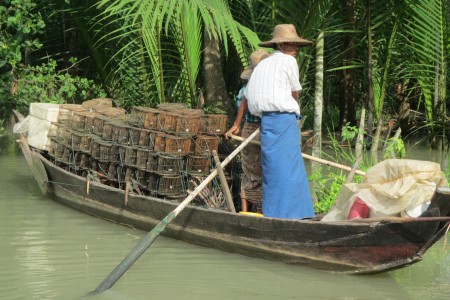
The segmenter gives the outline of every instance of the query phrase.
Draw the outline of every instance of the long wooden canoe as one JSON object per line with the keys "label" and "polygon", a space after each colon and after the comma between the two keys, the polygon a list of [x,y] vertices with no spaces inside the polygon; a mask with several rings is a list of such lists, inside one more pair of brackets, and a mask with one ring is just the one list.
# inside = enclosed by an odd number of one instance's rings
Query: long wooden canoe
{"label": "long wooden canoe", "polygon": [[[305,265],[320,269],[357,274],[367,274],[387,271],[403,267],[420,261],[427,250],[444,235],[450,220],[450,188],[437,188],[429,207],[418,219],[406,219],[400,218],[389,220],[345,221],[329,223],[311,220],[289,220],[251,216],[195,206],[189,206],[164,230],[164,236],[203,246],[284,263]],[[95,182],[88,182],[86,178],[75,175],[55,165],[41,153],[27,144],[26,138],[21,138],[20,143],[33,174],[43,190],[54,196],[55,200],[82,212],[107,220],[148,231],[152,228],[177,206],[176,202],[152,197],[133,194],[125,195],[125,191]]]}

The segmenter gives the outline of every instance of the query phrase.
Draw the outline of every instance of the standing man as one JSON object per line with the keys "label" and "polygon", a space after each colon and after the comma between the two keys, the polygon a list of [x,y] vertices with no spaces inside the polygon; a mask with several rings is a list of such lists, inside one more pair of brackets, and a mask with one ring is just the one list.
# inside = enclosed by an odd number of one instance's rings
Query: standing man
{"label": "standing man", "polygon": [[300,136],[297,121],[300,117],[300,110],[297,101],[301,87],[299,80],[299,71],[296,59],[299,47],[313,44],[309,41],[301,38],[297,35],[295,27],[291,24],[281,24],[275,26],[272,39],[258,45],[272,48],[276,51],[269,57],[261,61],[254,70],[248,84],[245,96],[248,101],[248,107],[251,113],[262,118],[261,125],[261,141],[263,184],[263,200],[262,207],[264,216],[278,218],[296,219],[314,217],[314,211],[306,172],[300,149]]}

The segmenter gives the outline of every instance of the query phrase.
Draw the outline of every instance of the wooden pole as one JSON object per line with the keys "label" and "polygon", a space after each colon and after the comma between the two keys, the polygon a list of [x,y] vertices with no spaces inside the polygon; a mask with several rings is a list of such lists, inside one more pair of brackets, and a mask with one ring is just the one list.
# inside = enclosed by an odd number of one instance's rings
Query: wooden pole
{"label": "wooden pole", "polygon": [[359,159],[357,159],[352,167],[350,172],[347,177],[345,182],[343,183],[346,184],[351,183],[352,180],[354,176],[357,171],[357,170],[359,163]]}
{"label": "wooden pole", "polygon": [[361,112],[361,116],[356,143],[355,149],[356,159],[354,165],[353,165],[351,170],[347,177],[346,182],[345,180],[344,184],[347,184],[351,182],[356,172],[360,162],[362,161],[363,157],[363,151],[364,135],[365,113],[365,109],[363,108]]}
{"label": "wooden pole", "polygon": [[[151,245],[166,227],[200,192],[209,182],[211,182],[218,173],[217,167],[205,180],[196,187],[180,205],[171,212],[146,235],[119,264],[102,282],[93,293],[100,293],[112,287],[120,278],[137,260]],[[260,130],[258,128],[220,164],[222,168],[226,166],[249,142],[259,134]]]}
{"label": "wooden pole", "polygon": [[212,152],[217,169],[218,174],[221,184],[222,190],[224,194],[227,204],[228,207],[231,212],[236,213],[236,211],[232,198],[226,178],[219,158],[215,149]]}
{"label": "wooden pole", "polygon": [[[303,158],[304,158],[321,163],[327,165],[345,170],[350,172],[353,168],[340,164],[336,163],[323,159],[318,158],[304,153],[302,153]],[[231,138],[235,140],[242,141],[245,139],[243,138],[235,135],[231,135]],[[356,169],[355,173],[364,177],[366,173],[362,171]],[[251,144],[260,145],[260,142],[256,141],[252,141]]]}

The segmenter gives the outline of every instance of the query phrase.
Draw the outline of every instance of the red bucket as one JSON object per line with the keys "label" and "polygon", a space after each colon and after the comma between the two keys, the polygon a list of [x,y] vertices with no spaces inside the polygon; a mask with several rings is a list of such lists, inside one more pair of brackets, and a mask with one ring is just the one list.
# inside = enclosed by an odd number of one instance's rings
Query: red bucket
{"label": "red bucket", "polygon": [[369,216],[369,207],[364,203],[366,202],[362,201],[359,197],[356,197],[356,199],[350,210],[348,217],[348,219],[352,219],[359,218],[357,219],[368,218]]}

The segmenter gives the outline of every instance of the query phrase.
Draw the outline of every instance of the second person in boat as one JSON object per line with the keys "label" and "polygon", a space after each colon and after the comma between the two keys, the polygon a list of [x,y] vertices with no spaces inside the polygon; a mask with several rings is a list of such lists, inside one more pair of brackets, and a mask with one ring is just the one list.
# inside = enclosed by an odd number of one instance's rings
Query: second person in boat
{"label": "second person in boat", "polygon": [[[262,180],[261,157],[260,146],[249,144],[241,151],[242,170],[243,168],[241,188],[242,211],[262,212]],[[247,108],[247,100],[244,96],[247,84],[244,84],[236,97],[236,104],[238,108],[236,119],[232,127],[226,132],[225,136],[229,138],[233,135],[238,134],[240,130],[240,125],[244,119],[244,124],[242,130],[242,137],[246,138],[260,127],[261,119],[258,117],[250,114]],[[257,49],[250,56],[250,66],[243,71],[240,76],[242,80],[248,81],[254,69],[262,59],[266,58],[270,55],[265,49]],[[254,139],[259,140],[259,137]]]}

